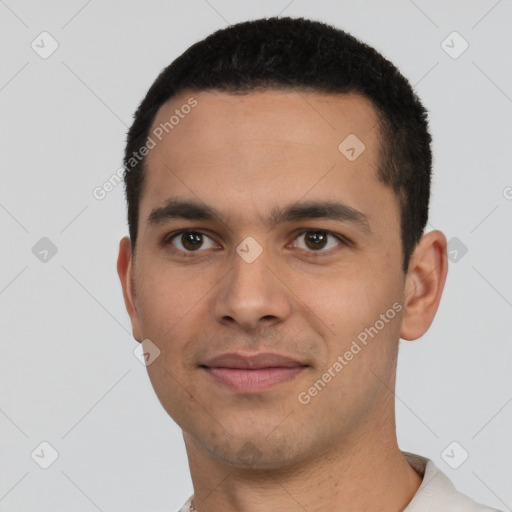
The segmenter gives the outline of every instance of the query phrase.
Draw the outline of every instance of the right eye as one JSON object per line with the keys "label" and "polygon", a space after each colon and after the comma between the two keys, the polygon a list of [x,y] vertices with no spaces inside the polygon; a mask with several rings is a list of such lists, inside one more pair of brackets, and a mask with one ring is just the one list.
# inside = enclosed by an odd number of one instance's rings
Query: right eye
{"label": "right eye", "polygon": [[[165,238],[164,245],[168,245],[170,244],[178,250],[187,253],[199,252],[201,248],[206,249],[213,248],[215,245],[211,238],[199,231],[191,230],[184,230],[170,234]],[[203,247],[205,239],[210,240],[210,247]]]}

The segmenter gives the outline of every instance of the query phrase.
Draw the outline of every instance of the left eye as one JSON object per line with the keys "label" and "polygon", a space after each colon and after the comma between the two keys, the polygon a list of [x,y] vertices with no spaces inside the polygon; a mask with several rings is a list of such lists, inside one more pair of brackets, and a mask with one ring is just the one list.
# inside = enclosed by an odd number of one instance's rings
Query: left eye
{"label": "left eye", "polygon": [[[299,234],[296,239],[299,240],[304,240],[304,246],[296,245],[294,246],[305,249],[310,249],[316,252],[327,252],[322,249],[328,248],[327,249],[334,247],[338,244],[342,243],[342,240],[331,232],[322,230],[318,231],[314,231],[305,231]],[[332,238],[337,241],[330,248],[328,238]]]}

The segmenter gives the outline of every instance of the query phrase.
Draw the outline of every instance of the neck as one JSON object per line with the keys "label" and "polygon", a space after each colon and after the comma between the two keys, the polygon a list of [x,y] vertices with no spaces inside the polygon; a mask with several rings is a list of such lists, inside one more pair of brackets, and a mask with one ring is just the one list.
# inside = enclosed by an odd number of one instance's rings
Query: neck
{"label": "neck", "polygon": [[272,469],[243,469],[226,464],[208,454],[188,435],[184,434],[194,490],[194,506],[198,512],[212,511],[235,512],[241,510],[245,512],[261,512],[270,510],[281,512],[338,510],[346,512],[374,512],[377,508],[384,512],[402,511],[412,499],[423,480],[409,464],[397,445],[394,423],[387,428],[373,429],[338,443],[336,448],[330,447],[328,452],[321,453],[286,468]]}

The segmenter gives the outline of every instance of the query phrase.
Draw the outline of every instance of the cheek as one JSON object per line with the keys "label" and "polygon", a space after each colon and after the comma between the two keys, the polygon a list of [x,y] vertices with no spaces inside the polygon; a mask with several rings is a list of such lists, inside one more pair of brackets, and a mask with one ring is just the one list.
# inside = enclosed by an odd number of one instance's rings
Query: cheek
{"label": "cheek", "polygon": [[325,286],[312,289],[305,296],[304,301],[312,313],[308,313],[311,318],[320,318],[323,332],[327,342],[328,360],[329,365],[347,353],[350,367],[357,367],[361,373],[343,372],[353,379],[359,379],[372,370],[379,372],[384,369],[380,365],[387,366],[394,356],[399,335],[400,315],[399,289],[389,275],[378,278],[353,274],[337,280],[331,279]]}
{"label": "cheek", "polygon": [[364,327],[371,321],[375,321],[383,308],[386,301],[387,291],[381,289],[382,282],[377,285],[365,276],[358,275],[354,272],[341,272],[336,275],[325,276],[308,286],[301,286],[298,295],[304,305],[304,312],[309,311],[309,316],[315,316],[321,320],[323,324],[329,328],[328,333],[332,336],[338,336],[343,339]]}
{"label": "cheek", "polygon": [[174,268],[154,265],[146,268],[137,277],[137,296],[136,301],[144,336],[149,338],[153,337],[166,339],[166,334],[173,330],[189,315],[193,315],[201,306],[201,296],[205,295],[205,290],[211,289],[200,279],[184,279],[183,274]]}
{"label": "cheek", "polygon": [[[204,332],[205,320],[208,316],[206,310],[209,302],[208,293],[212,293],[212,286],[200,277],[191,278],[189,274],[167,265],[147,269],[139,275],[140,289],[138,308],[143,338],[149,338],[160,350],[159,358],[155,361],[155,368],[147,368],[152,380],[166,382],[161,391],[165,393],[169,386],[173,387],[185,379],[184,375],[189,371],[194,352],[193,351],[201,332]],[[164,367],[167,373],[158,370],[159,365]]]}
{"label": "cheek", "polygon": [[147,367],[149,378],[156,395],[165,411],[173,418],[180,427],[184,428],[191,417],[198,416],[197,411],[197,392],[181,371],[168,358],[169,352],[163,354]]}

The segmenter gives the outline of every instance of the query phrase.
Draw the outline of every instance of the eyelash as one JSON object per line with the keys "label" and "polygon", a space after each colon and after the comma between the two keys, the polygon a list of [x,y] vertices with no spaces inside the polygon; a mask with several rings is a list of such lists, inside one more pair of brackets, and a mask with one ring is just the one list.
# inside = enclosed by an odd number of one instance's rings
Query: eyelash
{"label": "eyelash", "polygon": [[[294,236],[293,240],[294,240],[307,233],[324,233],[327,235],[336,239],[344,245],[350,245],[351,243],[349,239],[342,235],[325,229],[314,229],[303,229]],[[197,233],[211,239],[212,238],[202,231],[197,229],[185,229],[170,233],[165,236],[162,241],[162,246],[172,246],[172,241],[179,236],[186,233]],[[180,253],[186,257],[190,257],[198,253],[202,252],[201,249],[194,251],[184,251],[173,246],[173,250]],[[320,255],[323,253],[329,254],[336,248],[332,248],[326,251],[320,250],[317,251],[304,249],[300,249],[314,255]]]}

